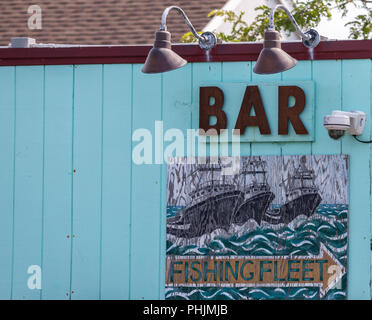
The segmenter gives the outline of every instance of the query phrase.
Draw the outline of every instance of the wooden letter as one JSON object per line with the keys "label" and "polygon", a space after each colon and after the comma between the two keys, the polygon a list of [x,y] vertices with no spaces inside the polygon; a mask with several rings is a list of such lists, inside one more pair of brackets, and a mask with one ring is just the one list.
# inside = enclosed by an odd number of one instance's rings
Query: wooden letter
{"label": "wooden letter", "polygon": [[[227,129],[227,118],[225,112],[222,110],[224,102],[224,96],[223,92],[220,88],[216,87],[200,87],[200,94],[199,117],[199,128],[205,130],[206,132],[210,129],[216,129],[219,135],[221,129]],[[216,124],[210,126],[209,120],[210,116],[216,116],[217,120]],[[210,105],[210,98],[214,97],[215,101],[213,105]]]}
{"label": "wooden letter", "polygon": [[[247,126],[258,126],[261,134],[271,134],[271,132],[265,111],[260,94],[258,86],[247,86],[236,124],[234,129],[240,129],[240,134],[243,135]],[[253,106],[255,112],[255,116],[250,116],[250,113]]]}
{"label": "wooden letter", "polygon": [[[304,91],[300,88],[296,86],[279,86],[279,101],[278,132],[279,135],[288,135],[288,121],[291,122],[296,134],[308,134],[308,132],[304,125],[299,116],[305,107],[305,95]],[[292,107],[288,107],[290,95],[295,98],[295,105]]]}

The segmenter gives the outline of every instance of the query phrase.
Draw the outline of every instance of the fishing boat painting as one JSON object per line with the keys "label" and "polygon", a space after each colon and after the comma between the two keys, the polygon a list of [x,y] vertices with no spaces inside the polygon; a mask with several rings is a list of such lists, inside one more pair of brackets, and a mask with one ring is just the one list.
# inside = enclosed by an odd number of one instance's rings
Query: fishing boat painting
{"label": "fishing boat painting", "polygon": [[226,159],[207,158],[190,164],[186,158],[177,158],[168,165],[167,189],[166,262],[166,299],[346,299],[348,219],[348,157],[344,155],[299,156],[257,156],[234,158],[239,165],[233,173],[226,174],[228,165]]}

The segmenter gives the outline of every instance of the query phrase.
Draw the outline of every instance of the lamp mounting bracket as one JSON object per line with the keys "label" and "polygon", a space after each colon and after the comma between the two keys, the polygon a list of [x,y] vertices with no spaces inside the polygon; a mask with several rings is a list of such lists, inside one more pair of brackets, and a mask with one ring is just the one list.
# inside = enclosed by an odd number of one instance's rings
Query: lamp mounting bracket
{"label": "lamp mounting bracket", "polygon": [[276,11],[276,10],[280,9],[285,11],[294,27],[295,27],[297,33],[301,36],[303,44],[307,47],[309,48],[313,48],[317,46],[318,45],[320,41],[320,37],[317,31],[313,29],[311,29],[305,32],[302,32],[302,31],[298,25],[294,18],[286,6],[280,4],[272,8],[270,12],[269,23],[269,30],[275,30],[274,21],[274,15]]}
{"label": "lamp mounting bracket", "polygon": [[216,44],[217,43],[217,39],[215,35],[211,32],[205,32],[200,35],[197,32],[190,21],[185,13],[180,7],[176,6],[169,6],[164,10],[162,15],[161,22],[160,30],[165,31],[167,30],[166,21],[168,15],[171,10],[175,10],[180,14],[181,14],[186,24],[189,28],[192,33],[198,40],[199,46],[204,50],[209,50],[213,48]]}

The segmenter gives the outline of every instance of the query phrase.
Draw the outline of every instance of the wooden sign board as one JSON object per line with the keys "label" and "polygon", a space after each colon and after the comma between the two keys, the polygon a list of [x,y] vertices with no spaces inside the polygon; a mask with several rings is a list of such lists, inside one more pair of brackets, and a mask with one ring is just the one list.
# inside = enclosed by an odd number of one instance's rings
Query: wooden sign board
{"label": "wooden sign board", "polygon": [[226,161],[196,163],[192,164],[175,162],[168,165],[166,280],[166,299],[346,299],[348,247],[348,157],[344,155],[314,155],[310,156],[257,156],[236,158],[240,167],[232,174],[226,174]]}

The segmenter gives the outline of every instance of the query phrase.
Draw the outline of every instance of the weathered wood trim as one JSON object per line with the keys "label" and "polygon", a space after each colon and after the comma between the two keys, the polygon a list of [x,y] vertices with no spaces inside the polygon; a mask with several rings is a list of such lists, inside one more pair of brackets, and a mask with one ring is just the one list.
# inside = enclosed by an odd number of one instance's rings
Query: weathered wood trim
{"label": "weathered wood trim", "polygon": [[[127,64],[140,63],[144,63],[148,52],[153,47],[150,45],[139,45],[135,46],[91,46],[50,48],[52,47],[38,48],[0,48],[0,66],[35,65],[54,65],[77,64],[115,64],[122,63]],[[218,44],[207,57],[204,51],[194,44],[179,44],[173,45],[173,50],[179,54],[189,62],[212,62],[245,61],[256,61],[262,47],[262,43],[230,43],[228,44]],[[340,59],[372,59],[372,40],[343,40],[341,41],[323,41],[314,50],[314,60]],[[311,60],[310,54],[307,48],[298,42],[286,42],[282,44],[282,48],[291,55],[298,60]]]}

